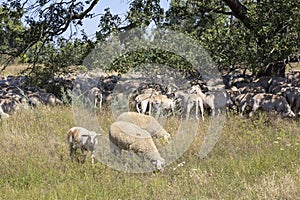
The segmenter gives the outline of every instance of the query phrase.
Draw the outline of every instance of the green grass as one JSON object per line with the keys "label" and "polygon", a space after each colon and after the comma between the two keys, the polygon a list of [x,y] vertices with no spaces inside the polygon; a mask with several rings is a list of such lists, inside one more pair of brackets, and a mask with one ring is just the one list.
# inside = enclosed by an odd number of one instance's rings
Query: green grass
{"label": "green grass", "polygon": [[[199,134],[188,150],[177,161],[166,167],[164,173],[154,173],[134,174],[117,171],[97,162],[93,169],[89,160],[83,164],[70,161],[66,139],[66,131],[74,125],[72,107],[43,107],[37,110],[31,110],[14,114],[9,119],[1,121],[0,128],[0,152],[1,156],[0,175],[0,199],[300,199],[300,134],[299,121],[272,117],[262,114],[251,119],[242,119],[237,116],[229,116],[217,145],[209,155],[203,159],[199,159],[196,155],[199,149],[203,137]],[[108,111],[98,116],[106,131],[112,120]],[[175,125],[171,122],[166,128],[173,131]],[[205,123],[199,125],[200,131],[206,128]]]}

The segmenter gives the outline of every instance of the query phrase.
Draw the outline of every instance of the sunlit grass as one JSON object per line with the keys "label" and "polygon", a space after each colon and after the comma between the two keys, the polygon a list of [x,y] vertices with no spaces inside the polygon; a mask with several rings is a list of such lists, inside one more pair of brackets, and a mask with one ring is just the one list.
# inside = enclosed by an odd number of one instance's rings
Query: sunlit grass
{"label": "sunlit grass", "polygon": [[[0,179],[0,199],[185,199],[299,199],[300,187],[300,139],[298,121],[272,117],[262,114],[251,119],[242,119],[237,116],[229,116],[217,145],[209,155],[202,160],[197,157],[203,137],[200,133],[190,147],[178,160],[167,166],[163,173],[154,173],[134,174],[119,172],[98,162],[93,169],[88,158],[86,163],[82,164],[70,161],[66,139],[66,133],[69,128],[75,125],[71,107],[41,107],[43,108],[18,113],[5,120],[1,121],[0,130],[0,152],[1,156]],[[108,109],[104,109],[98,116],[101,125],[105,133],[113,119]],[[176,130],[177,118],[166,123],[166,127],[171,133]],[[206,122],[199,124],[199,131],[207,129],[208,118]]]}
{"label": "sunlit grass", "polygon": [[[9,65],[5,67],[5,68],[1,73],[0,75],[6,76],[13,75],[17,75],[21,73],[21,72],[29,67],[28,64],[12,64],[14,65]],[[4,66],[0,66],[2,70],[2,68]]]}

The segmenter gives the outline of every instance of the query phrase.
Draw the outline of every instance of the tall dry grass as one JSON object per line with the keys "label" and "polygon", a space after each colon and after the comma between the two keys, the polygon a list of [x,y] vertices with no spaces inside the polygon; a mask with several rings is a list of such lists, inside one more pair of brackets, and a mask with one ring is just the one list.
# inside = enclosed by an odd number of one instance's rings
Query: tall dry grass
{"label": "tall dry grass", "polygon": [[[0,175],[0,199],[299,199],[300,195],[300,146],[299,121],[278,118],[261,114],[256,116],[252,119],[241,119],[237,116],[229,116],[217,145],[209,155],[203,159],[196,157],[203,137],[200,133],[188,150],[178,160],[167,166],[163,173],[153,173],[133,174],[117,171],[98,162],[93,169],[87,157],[87,163],[81,164],[70,161],[66,139],[66,131],[74,125],[72,107],[64,107],[46,107],[17,113],[6,120],[2,120],[0,126],[0,152],[1,156]],[[109,111],[106,110],[99,115],[99,121],[105,131],[113,120]],[[175,119],[170,121],[166,128],[173,132]],[[206,129],[206,123],[199,124],[200,132]]]}

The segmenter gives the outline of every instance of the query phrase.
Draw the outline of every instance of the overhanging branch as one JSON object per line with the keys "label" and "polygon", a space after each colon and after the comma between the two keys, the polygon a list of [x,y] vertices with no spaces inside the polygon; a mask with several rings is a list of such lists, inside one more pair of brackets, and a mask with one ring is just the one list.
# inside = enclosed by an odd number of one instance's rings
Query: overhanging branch
{"label": "overhanging branch", "polygon": [[232,11],[235,17],[239,19],[248,29],[252,29],[253,27],[253,25],[250,18],[247,15],[248,11],[246,7],[245,6],[241,4],[239,0],[223,0],[229,7]]}

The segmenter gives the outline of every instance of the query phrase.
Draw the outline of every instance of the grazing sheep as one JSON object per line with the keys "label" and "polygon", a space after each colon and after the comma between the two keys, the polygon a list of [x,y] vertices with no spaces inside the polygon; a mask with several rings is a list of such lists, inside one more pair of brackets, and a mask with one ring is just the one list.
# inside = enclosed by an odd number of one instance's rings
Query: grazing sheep
{"label": "grazing sheep", "polygon": [[111,149],[115,155],[118,152],[120,156],[122,150],[128,150],[140,155],[144,158],[148,159],[159,171],[163,171],[165,161],[160,155],[153,141],[150,133],[136,125],[132,123],[122,121],[118,121],[111,124],[109,131],[109,139],[111,143]]}
{"label": "grazing sheep", "polygon": [[125,112],[118,116],[117,121],[123,121],[132,123],[136,125],[150,133],[152,137],[160,138],[161,136],[166,142],[170,138],[170,134],[158,123],[156,119],[151,116],[146,115],[137,113],[135,112]]}
{"label": "grazing sheep", "polygon": [[288,87],[290,88],[286,88],[283,92],[283,96],[285,97],[289,104],[293,112],[298,115],[299,114],[300,106],[300,87]]}
{"label": "grazing sheep", "polygon": [[[241,117],[245,114],[249,114],[251,111],[253,107],[253,96],[256,94],[254,93],[247,93],[243,94],[240,94],[235,97],[233,101],[234,101],[234,105],[236,105],[240,114]],[[246,112],[247,110],[247,113]]]}
{"label": "grazing sheep", "polygon": [[94,164],[94,160],[95,146],[96,144],[97,146],[98,142],[97,136],[102,134],[96,134],[95,132],[91,131],[88,130],[82,127],[73,127],[68,131],[67,136],[69,146],[70,156],[72,161],[77,149],[79,148],[81,151],[83,159],[82,161],[83,163],[85,159],[85,155],[84,152],[86,151],[91,152],[92,164]]}
{"label": "grazing sheep", "polygon": [[237,89],[239,90],[241,94],[250,93],[264,93],[266,92],[264,88],[261,86],[254,86],[256,85],[249,83],[251,84],[249,84],[246,86],[239,88]]}
{"label": "grazing sheep", "polygon": [[253,112],[254,112],[259,109],[266,111],[275,111],[280,114],[281,114],[285,117],[295,117],[295,115],[285,98],[281,96],[272,94],[260,93],[261,94],[256,94],[253,98]]}
{"label": "grazing sheep", "polygon": [[260,77],[254,80],[252,84],[256,87],[259,86],[263,88],[264,88],[265,91],[269,91],[269,88],[272,82],[274,77],[270,76],[264,76]]}

